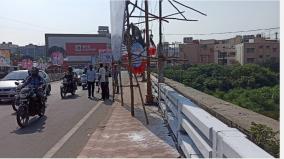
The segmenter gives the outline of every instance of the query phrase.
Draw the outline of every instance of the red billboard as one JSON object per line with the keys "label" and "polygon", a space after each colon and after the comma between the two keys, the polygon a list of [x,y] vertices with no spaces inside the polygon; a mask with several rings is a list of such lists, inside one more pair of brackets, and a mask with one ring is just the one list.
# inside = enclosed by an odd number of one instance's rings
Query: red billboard
{"label": "red billboard", "polygon": [[99,53],[99,50],[103,49],[107,49],[107,44],[105,43],[66,43],[65,45],[66,51],[66,55],[68,56],[89,55],[95,55]]}

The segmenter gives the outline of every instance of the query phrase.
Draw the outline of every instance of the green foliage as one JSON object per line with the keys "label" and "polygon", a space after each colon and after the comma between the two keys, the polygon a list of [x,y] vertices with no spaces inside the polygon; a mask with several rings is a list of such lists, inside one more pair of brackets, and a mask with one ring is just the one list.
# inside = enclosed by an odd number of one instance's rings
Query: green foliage
{"label": "green foliage", "polygon": [[267,60],[261,63],[258,64],[260,65],[270,69],[272,71],[278,73],[280,72],[280,64],[279,60],[277,61],[270,59],[271,60]]}
{"label": "green foliage", "polygon": [[[279,69],[277,73],[277,66],[272,63],[267,63],[267,68],[255,64],[224,66],[215,64],[199,65],[195,65],[188,67],[173,67],[165,69],[165,76],[172,79],[199,90],[230,102],[240,106],[262,114],[269,117],[279,120],[279,101],[280,97],[279,80]],[[255,142],[264,149],[269,152],[275,157],[279,157],[279,141],[276,137],[279,132],[273,132],[272,129],[264,125],[252,123],[252,126],[250,132]]]}
{"label": "green foliage", "polygon": [[217,97],[233,103],[242,107],[250,109],[254,111],[278,120],[279,120],[279,74],[271,71],[270,69],[254,64],[241,65],[225,66],[214,64],[208,64],[206,65],[194,65],[190,67],[173,67],[165,69],[165,76],[181,83]]}
{"label": "green foliage", "polygon": [[242,89],[244,88],[238,89],[233,89],[229,91],[223,95],[222,99],[229,101],[235,104],[262,114],[275,119],[279,121],[279,93],[280,95],[279,85],[275,85],[277,86],[269,87],[264,87],[256,89]]}
{"label": "green foliage", "polygon": [[253,122],[252,121],[252,125],[250,129],[250,133],[255,143],[264,149],[269,152],[275,157],[279,157],[280,141],[277,136],[278,134],[279,136],[279,132],[274,132],[271,128],[266,126],[266,125],[261,124],[257,124]]}

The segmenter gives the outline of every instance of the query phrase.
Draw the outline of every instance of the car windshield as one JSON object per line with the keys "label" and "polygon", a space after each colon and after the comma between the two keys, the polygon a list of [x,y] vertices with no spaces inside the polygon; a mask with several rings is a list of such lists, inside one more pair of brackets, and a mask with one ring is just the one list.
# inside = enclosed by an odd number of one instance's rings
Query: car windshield
{"label": "car windshield", "polygon": [[28,72],[26,71],[14,71],[12,72],[11,72],[5,76],[2,80],[23,80],[27,78],[28,76]]}

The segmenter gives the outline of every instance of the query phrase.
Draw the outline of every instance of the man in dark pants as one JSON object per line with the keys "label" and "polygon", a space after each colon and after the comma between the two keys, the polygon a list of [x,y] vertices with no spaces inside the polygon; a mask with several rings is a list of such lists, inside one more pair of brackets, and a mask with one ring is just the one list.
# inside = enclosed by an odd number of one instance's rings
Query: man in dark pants
{"label": "man in dark pants", "polygon": [[101,85],[101,89],[102,95],[101,100],[105,100],[106,98],[106,79],[105,75],[106,77],[106,72],[105,68],[104,68],[102,63],[100,64],[99,73],[99,80]]}
{"label": "man in dark pants", "polygon": [[94,99],[94,93],[95,85],[94,85],[96,77],[96,72],[93,68],[93,65],[90,65],[89,68],[89,70],[87,70],[87,76],[88,92],[88,98],[91,98],[91,94]]}

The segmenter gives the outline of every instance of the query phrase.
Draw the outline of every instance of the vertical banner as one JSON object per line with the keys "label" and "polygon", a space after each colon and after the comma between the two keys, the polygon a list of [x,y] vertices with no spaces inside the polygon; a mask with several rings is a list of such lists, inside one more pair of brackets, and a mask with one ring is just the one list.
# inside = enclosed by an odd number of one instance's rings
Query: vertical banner
{"label": "vertical banner", "polygon": [[99,50],[99,59],[101,63],[106,63],[104,64],[108,63],[111,64],[112,62],[112,54],[111,50],[105,49],[101,49],[103,50]]}
{"label": "vertical banner", "polygon": [[124,24],[125,18],[125,10],[126,4],[125,0],[110,0],[110,6],[111,24],[111,40],[112,54],[114,61],[119,61],[121,58],[121,47],[123,39]]}
{"label": "vertical banner", "polygon": [[23,69],[31,69],[33,66],[33,60],[30,58],[24,58],[23,60],[22,58],[21,65]]}
{"label": "vertical banner", "polygon": [[10,66],[11,60],[10,62],[10,58],[11,54],[9,50],[0,50],[0,66]]}

